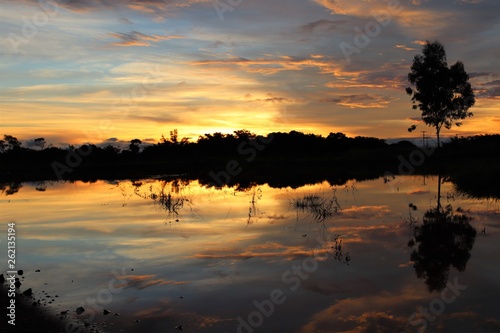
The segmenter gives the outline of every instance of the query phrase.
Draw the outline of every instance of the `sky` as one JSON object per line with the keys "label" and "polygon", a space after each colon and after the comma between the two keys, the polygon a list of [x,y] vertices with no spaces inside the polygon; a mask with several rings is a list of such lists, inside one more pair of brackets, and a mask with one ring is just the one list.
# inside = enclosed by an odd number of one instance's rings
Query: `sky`
{"label": "sky", "polygon": [[[443,132],[443,136],[496,133],[500,120],[500,42],[500,2],[495,0],[145,0],[1,0],[0,5],[0,134],[8,134],[27,141],[41,136],[54,145],[129,141],[135,138],[154,143],[175,128],[180,136],[196,140],[201,134],[217,132],[231,133],[235,130],[246,129],[258,134],[297,131],[326,135],[331,132],[386,138],[420,137],[423,129],[433,136],[434,130],[421,123],[419,110],[412,110],[410,98],[406,93],[407,77],[414,56],[421,53],[423,42],[437,40],[444,44],[449,65],[463,60],[476,94],[476,104],[471,110],[474,116],[465,120],[462,127]],[[420,123],[417,132],[407,133],[408,126]]]}

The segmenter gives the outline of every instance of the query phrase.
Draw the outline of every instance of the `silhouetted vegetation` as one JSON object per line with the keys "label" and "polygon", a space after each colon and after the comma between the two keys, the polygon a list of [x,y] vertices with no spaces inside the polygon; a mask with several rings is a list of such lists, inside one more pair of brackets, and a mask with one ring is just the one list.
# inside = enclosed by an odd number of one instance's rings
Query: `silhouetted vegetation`
{"label": "silhouetted vegetation", "polygon": [[447,176],[446,180],[452,182],[458,192],[470,197],[480,199],[500,199],[500,135],[480,135],[482,136],[464,137],[454,137],[448,143],[444,144],[441,154],[444,162],[443,169]]}
{"label": "silhouetted vegetation", "polygon": [[[427,125],[434,127],[436,131],[438,149],[440,146],[440,133],[443,126],[449,130],[453,124],[460,126],[462,120],[473,115],[473,114],[467,110],[475,104],[475,96],[469,80],[469,76],[465,71],[463,62],[458,61],[453,66],[448,67],[445,49],[443,45],[437,41],[433,42],[427,41],[423,48],[422,55],[415,56],[408,79],[414,88],[409,87],[405,90],[412,97],[413,109],[420,109],[423,122]],[[415,130],[416,126],[414,125],[409,128],[410,132]]]}
{"label": "silhouetted vegetation", "polygon": [[[90,143],[77,147],[57,148],[47,144],[43,138],[38,138],[34,149],[26,148],[14,137],[7,134],[1,142],[0,167],[0,183],[5,184],[4,188],[15,182],[39,180],[56,180],[137,179],[154,176],[180,175],[190,179],[199,179],[201,184],[211,186],[236,185],[245,188],[255,184],[267,183],[274,187],[290,186],[297,187],[326,180],[333,185],[340,185],[351,179],[364,180],[378,178],[388,173],[399,174],[402,159],[410,160],[411,155],[423,150],[406,140],[389,145],[385,140],[369,137],[348,137],[342,133],[331,133],[326,137],[294,131],[271,133],[265,136],[257,135],[245,130],[240,130],[230,134],[214,133],[200,136],[196,142],[191,142],[184,138],[179,140],[177,131],[172,131],[168,139],[164,137],[156,144],[147,145],[138,139],[132,140],[127,148],[121,149],[109,145],[102,147]],[[446,176],[460,184],[457,189],[472,190],[479,197],[486,195],[498,197],[498,185],[493,190],[491,185],[499,183],[500,135],[487,135],[465,138],[454,138],[443,145],[441,154],[446,163],[442,169]],[[425,160],[421,161],[410,170],[412,174],[437,173],[438,160],[434,155],[426,153]],[[485,185],[474,189],[472,179]]]}
{"label": "silhouetted vegetation", "polygon": [[[53,147],[43,148],[46,144],[44,138],[37,139],[38,144],[37,149],[22,148],[18,140],[10,136],[5,136],[6,140],[2,140],[2,154],[0,154],[0,178],[3,182],[10,180],[63,179],[130,178],[169,174],[194,174],[207,176],[211,170],[215,173],[227,169],[228,162],[234,161],[236,170],[243,170],[226,183],[234,184],[237,178],[243,179],[270,175],[293,169],[296,177],[322,169],[323,175],[313,180],[320,180],[331,168],[340,168],[347,159],[357,164],[358,169],[364,169],[373,177],[378,176],[365,166],[365,161],[378,162],[381,154],[390,146],[380,139],[361,137],[349,138],[341,133],[333,133],[326,137],[293,131],[289,133],[272,133],[266,136],[258,136],[246,130],[240,130],[230,134],[215,133],[200,136],[196,142],[190,142],[185,138],[178,140],[177,132],[173,130],[169,139],[162,137],[161,141],[153,145],[145,145],[138,139],[132,140],[127,149],[120,150],[110,145],[103,148],[89,143],[78,147],[57,148]],[[207,178],[205,183],[215,182]],[[279,175],[275,181],[280,181]]]}
{"label": "silhouetted vegetation", "polygon": [[340,209],[340,206],[338,202],[334,190],[331,198],[327,198],[323,196],[315,195],[306,195],[302,198],[298,198],[292,201],[292,207],[299,212],[305,212],[311,215],[314,221],[321,223],[337,214]]}

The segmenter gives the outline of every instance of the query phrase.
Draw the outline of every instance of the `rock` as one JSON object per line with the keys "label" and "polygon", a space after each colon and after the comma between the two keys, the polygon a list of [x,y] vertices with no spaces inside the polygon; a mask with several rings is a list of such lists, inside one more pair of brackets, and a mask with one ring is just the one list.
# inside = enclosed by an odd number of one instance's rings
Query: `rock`
{"label": "rock", "polygon": [[0,274],[0,284],[3,284],[5,282],[5,278],[3,274]]}
{"label": "rock", "polygon": [[68,312],[68,310],[64,310],[66,311],[61,311],[60,314],[62,315],[66,315]]}
{"label": "rock", "polygon": [[36,270],[34,271],[36,272],[40,272],[40,270],[38,269]]}
{"label": "rock", "polygon": [[21,276],[24,274],[24,271],[22,270],[18,270],[17,273],[20,277]]}
{"label": "rock", "polygon": [[103,311],[103,315],[107,315],[111,312],[107,310],[105,308]]}
{"label": "rock", "polygon": [[85,309],[84,308],[80,306],[80,307],[77,308],[75,312],[78,314],[78,315],[83,313],[84,311],[85,313]]}
{"label": "rock", "polygon": [[14,284],[16,288],[18,288],[22,285],[20,281],[17,279]]}
{"label": "rock", "polygon": [[181,325],[177,326],[174,328],[181,331],[183,330],[183,326]]}
{"label": "rock", "polygon": [[32,289],[30,288],[26,290],[23,292],[23,295],[31,297],[32,295]]}

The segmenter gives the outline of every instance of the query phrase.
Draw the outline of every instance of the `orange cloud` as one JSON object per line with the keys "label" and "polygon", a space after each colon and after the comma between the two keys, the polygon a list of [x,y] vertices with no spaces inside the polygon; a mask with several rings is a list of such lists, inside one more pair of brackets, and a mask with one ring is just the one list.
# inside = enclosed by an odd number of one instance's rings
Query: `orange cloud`
{"label": "orange cloud", "polygon": [[342,209],[341,214],[342,218],[355,219],[366,219],[371,218],[369,219],[379,218],[384,216],[390,213],[391,211],[389,207],[384,205],[385,206],[354,206],[347,208]]}
{"label": "orange cloud", "polygon": [[182,282],[170,280],[159,279],[155,279],[156,275],[150,274],[152,275],[130,275],[122,276],[121,279],[127,280],[127,282],[118,286],[118,287],[123,288],[129,288],[134,287],[138,289],[145,289],[145,288],[157,285],[159,286],[164,285],[177,285],[184,284],[187,282]]}
{"label": "orange cloud", "polygon": [[177,35],[170,36],[148,35],[135,31],[128,33],[110,33],[109,35],[116,38],[122,40],[119,42],[115,42],[111,45],[120,46],[149,46],[153,45],[149,42],[155,42],[172,39],[183,38],[182,36],[175,36]]}
{"label": "orange cloud", "polygon": [[396,98],[390,98],[378,95],[368,94],[359,94],[357,95],[342,95],[337,97],[331,98],[326,98],[320,99],[320,102],[331,102],[336,103],[343,106],[351,108],[361,108],[359,109],[368,108],[374,108],[383,109],[388,107],[391,101],[396,100]]}
{"label": "orange cloud", "polygon": [[393,47],[401,49],[408,51],[415,51],[418,49],[410,47],[409,47],[405,45],[401,44],[397,44]]}
{"label": "orange cloud", "polygon": [[201,66],[208,66],[226,70],[229,70],[238,67],[248,72],[266,74],[266,75],[278,73],[284,71],[299,71],[308,68],[314,67],[318,68],[321,74],[338,74],[341,68],[339,63],[331,59],[321,58],[315,56],[308,58],[300,58],[287,56],[283,56],[277,59],[270,59],[260,58],[252,60],[239,57],[235,57],[222,60],[204,60],[191,62],[192,65]]}
{"label": "orange cloud", "polygon": [[[268,243],[264,244],[259,244],[251,245],[242,252],[238,253],[238,249],[230,248],[212,250],[206,253],[195,254],[195,255],[191,257],[202,259],[234,259],[241,260],[253,258],[265,258],[282,257],[288,259],[294,259],[313,255],[310,249],[300,246],[288,246],[276,243]],[[321,253],[325,251],[320,249],[314,252]]]}

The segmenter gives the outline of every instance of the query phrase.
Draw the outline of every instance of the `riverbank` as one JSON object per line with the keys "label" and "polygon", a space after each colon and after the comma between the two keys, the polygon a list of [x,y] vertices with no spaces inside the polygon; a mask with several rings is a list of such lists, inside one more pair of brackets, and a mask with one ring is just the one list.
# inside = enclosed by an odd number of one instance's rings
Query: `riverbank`
{"label": "riverbank", "polygon": [[[3,309],[7,309],[7,315],[2,320],[0,327],[3,327],[2,332],[37,333],[35,332],[54,333],[65,332],[65,326],[66,322],[65,318],[58,315],[51,309],[44,305],[45,300],[36,298],[32,296],[25,295],[18,290],[13,298],[9,297],[9,289],[3,283],[0,287],[0,305]],[[26,288],[21,288],[25,292],[32,289]],[[9,305],[12,309],[8,309]],[[10,318],[8,314],[12,314]],[[11,303],[13,299],[15,302]]]}

